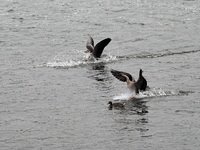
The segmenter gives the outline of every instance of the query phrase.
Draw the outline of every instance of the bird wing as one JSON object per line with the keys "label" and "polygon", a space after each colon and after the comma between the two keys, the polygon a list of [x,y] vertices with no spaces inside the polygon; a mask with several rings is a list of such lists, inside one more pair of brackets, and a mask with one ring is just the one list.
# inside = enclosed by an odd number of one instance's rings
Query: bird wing
{"label": "bird wing", "polygon": [[[127,81],[126,77],[125,77],[126,75],[129,79],[130,81],[134,81],[133,80],[132,76],[128,73],[115,70],[111,70],[112,75],[114,76],[119,80],[123,82],[126,82]],[[125,76],[124,76],[124,75],[125,75]]]}
{"label": "bird wing", "polygon": [[86,42],[86,47],[90,53],[92,53],[94,49],[94,42],[93,38],[89,35],[88,34],[87,44]]}
{"label": "bird wing", "polygon": [[96,58],[100,58],[101,55],[104,49],[109,43],[111,40],[110,38],[107,38],[103,40],[96,44],[94,48],[94,51],[92,52],[94,57]]}

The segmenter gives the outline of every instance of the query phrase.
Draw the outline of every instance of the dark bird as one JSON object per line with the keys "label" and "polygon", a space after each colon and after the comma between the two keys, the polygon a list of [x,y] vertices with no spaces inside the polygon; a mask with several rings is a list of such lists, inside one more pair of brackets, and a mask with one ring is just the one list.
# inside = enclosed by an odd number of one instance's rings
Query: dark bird
{"label": "dark bird", "polygon": [[108,102],[109,106],[108,108],[110,109],[114,108],[118,109],[122,108],[121,109],[125,107],[125,103],[119,103],[121,102],[115,103],[113,103],[110,101]]}
{"label": "dark bird", "polygon": [[111,40],[110,38],[107,38],[101,41],[94,46],[94,41],[92,37],[88,35],[88,39],[86,44],[87,52],[91,53],[92,56],[96,59],[100,58],[101,55],[104,49],[109,43]]}
{"label": "dark bird", "polygon": [[124,72],[115,70],[111,70],[112,75],[116,77],[119,80],[123,82],[127,82],[127,85],[130,90],[135,92],[137,95],[139,92],[140,91],[145,91],[147,87],[147,82],[145,78],[143,77],[142,72],[143,72],[141,68],[139,72],[139,77],[137,81],[137,83],[134,79],[129,73]]}

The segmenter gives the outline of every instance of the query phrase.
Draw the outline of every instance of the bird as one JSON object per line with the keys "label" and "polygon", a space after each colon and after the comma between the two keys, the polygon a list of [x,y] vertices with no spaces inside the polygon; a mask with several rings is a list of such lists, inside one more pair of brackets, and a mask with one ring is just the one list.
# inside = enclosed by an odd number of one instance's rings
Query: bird
{"label": "bird", "polygon": [[112,75],[116,77],[119,80],[123,82],[127,82],[127,86],[130,90],[131,91],[135,92],[136,95],[137,93],[138,95],[139,91],[145,91],[147,87],[147,82],[145,78],[144,78],[142,74],[143,72],[141,68],[139,72],[139,77],[137,81],[135,81],[135,79],[128,73],[120,71],[114,70],[112,69],[111,71]]}
{"label": "bird", "polygon": [[101,41],[94,46],[94,41],[93,39],[89,34],[88,37],[86,45],[87,51],[85,52],[89,52],[94,59],[96,59],[100,58],[103,51],[106,46],[110,43],[111,39],[109,38],[107,38]]}
{"label": "bird", "polygon": [[119,103],[121,102],[113,103],[110,101],[108,102],[109,106],[108,108],[110,109],[114,108],[119,109],[121,108],[122,110],[125,106],[125,103]]}

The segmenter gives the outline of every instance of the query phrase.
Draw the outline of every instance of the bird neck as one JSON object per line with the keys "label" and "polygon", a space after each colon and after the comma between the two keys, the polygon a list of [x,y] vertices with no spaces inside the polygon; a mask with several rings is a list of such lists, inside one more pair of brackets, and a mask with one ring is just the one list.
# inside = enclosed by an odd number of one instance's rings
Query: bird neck
{"label": "bird neck", "polygon": [[139,77],[142,77],[142,70],[140,70],[139,75]]}

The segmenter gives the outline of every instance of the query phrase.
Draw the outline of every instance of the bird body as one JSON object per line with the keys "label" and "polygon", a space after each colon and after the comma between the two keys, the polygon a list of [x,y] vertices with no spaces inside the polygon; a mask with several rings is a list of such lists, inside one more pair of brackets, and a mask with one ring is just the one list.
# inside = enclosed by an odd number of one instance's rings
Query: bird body
{"label": "bird body", "polygon": [[124,108],[125,106],[125,104],[124,103],[116,102],[118,103],[113,103],[110,101],[108,102],[109,106],[109,109],[116,108],[120,109],[118,108]]}

